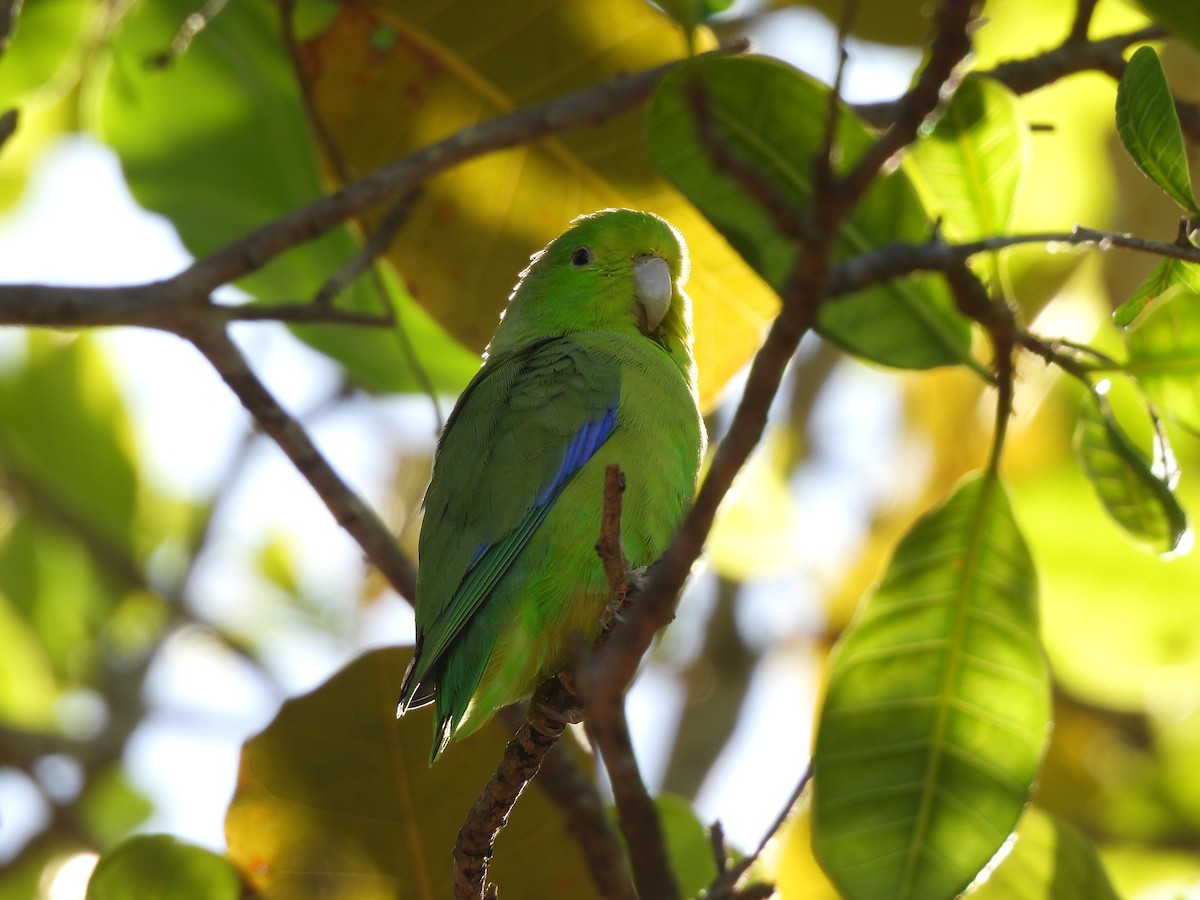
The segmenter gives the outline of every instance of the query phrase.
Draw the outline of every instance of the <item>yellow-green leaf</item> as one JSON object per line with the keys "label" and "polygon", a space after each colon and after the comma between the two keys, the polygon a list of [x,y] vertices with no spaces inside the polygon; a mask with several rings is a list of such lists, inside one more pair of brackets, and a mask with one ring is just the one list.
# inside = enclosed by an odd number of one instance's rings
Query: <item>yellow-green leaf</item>
{"label": "yellow-green leaf", "polygon": [[[701,117],[696,106],[703,102],[713,139],[754,168],[781,200],[803,210],[812,204],[813,158],[823,140],[829,89],[782,62],[762,57],[697,59],[669,75],[658,88],[649,123],[651,148],[660,167],[766,281],[779,290],[785,289],[797,255],[796,240],[779,229],[763,205],[723,167],[714,162],[712,150],[701,137]],[[890,281],[823,305],[816,330],[858,355],[885,365],[917,369],[957,363],[971,364],[969,323],[958,314],[942,280],[931,275]],[[876,180],[839,232],[838,257],[844,259],[893,241],[926,241],[933,226],[907,176],[899,170]],[[848,165],[873,142],[867,127],[844,109],[838,119],[838,150]]]}
{"label": "yellow-green leaf", "polygon": [[[354,177],[488,117],[576,90],[618,73],[654,66],[687,55],[687,41],[679,27],[642,0],[596,0],[586,3],[454,0],[433,4],[417,0],[374,0],[344,5],[327,29],[300,44],[300,69],[310,94],[316,127],[325,137],[333,177]],[[702,396],[709,401],[752,354],[777,303],[771,292],[692,208],[657,173],[646,150],[642,130],[643,110],[634,110],[601,125],[473,160],[427,182],[389,256],[417,301],[466,346],[481,350],[528,255],[559,234],[574,216],[612,205],[645,208],[662,214],[682,231],[693,257],[689,290],[695,304],[696,349]]]}
{"label": "yellow-green leaf", "polygon": [[948,108],[930,133],[921,137],[912,148],[910,158],[921,176],[913,180],[922,191],[927,208],[940,217],[944,234],[952,239],[965,241],[1006,233],[1012,220],[1018,188],[1031,151],[1028,128],[1020,113],[1017,98],[1005,87],[992,79],[968,76],[957,89]]}
{"label": "yellow-green leaf", "polygon": [[[395,719],[396,697],[410,654],[396,647],[365,653],[310,694],[287,701],[271,724],[244,746],[236,792],[225,821],[230,856],[265,897],[298,900],[322,897],[441,899],[450,896],[454,871],[450,852],[468,811],[493,773],[509,735],[496,719],[465,741],[453,743],[433,767],[427,762],[433,732],[431,707]],[[538,789],[525,790],[498,842],[490,876],[504,897],[595,897],[580,851],[563,827],[560,811]]]}
{"label": "yellow-green leaf", "polygon": [[1143,46],[1138,49],[1130,60],[1119,84],[1116,105],[1116,123],[1118,135],[1130,156],[1143,172],[1184,209],[1190,212],[1198,212],[1189,175],[1186,150],[1173,98],[1157,53],[1151,47]]}
{"label": "yellow-green leaf", "polygon": [[974,900],[1119,900],[1094,847],[1077,828],[1052,814],[1031,806],[1025,810],[1013,838],[1013,846],[985,881],[968,894]]}
{"label": "yellow-green leaf", "polygon": [[1173,460],[1161,432],[1157,440],[1157,460],[1154,464],[1131,440],[1120,427],[1102,394],[1096,392],[1081,407],[1073,444],[1076,455],[1085,473],[1090,479],[1098,497],[1112,518],[1140,547],[1159,554],[1168,554],[1178,549],[1188,531],[1187,516],[1173,493],[1170,483],[1175,476]]}
{"label": "yellow-green leaf", "polygon": [[158,900],[238,900],[242,895],[242,885],[237,873],[226,859],[211,851],[183,843],[168,834],[134,836],[125,841],[101,858],[88,884],[87,900],[133,900],[137,898],[154,898]]}
{"label": "yellow-green leaf", "polygon": [[1114,311],[1113,318],[1114,324],[1121,327],[1128,327],[1146,310],[1152,307],[1174,287],[1181,286],[1200,294],[1200,265],[1172,258],[1164,258],[1158,263],[1149,277],[1139,286],[1137,290]]}
{"label": "yellow-green leaf", "polygon": [[1200,292],[1177,286],[1161,296],[1156,304],[1139,318],[1127,334],[1127,348],[1129,356],[1125,369],[1137,379],[1160,413],[1195,434],[1200,435]]}
{"label": "yellow-green leaf", "polygon": [[[117,153],[130,188],[140,205],[168,217],[191,253],[202,257],[246,232],[319,196],[323,188],[300,89],[280,30],[279,9],[268,3],[224,3],[184,52],[165,66],[147,64],[167,51],[185,19],[197,9],[192,0],[143,0],[124,12],[89,85],[97,118],[89,123]],[[392,306],[399,324],[397,329],[310,325],[293,329],[303,340],[339,361],[357,382],[371,390],[417,392],[425,390],[425,375],[436,391],[460,391],[478,367],[478,355],[455,342],[389,277],[382,277],[382,292],[370,276],[361,276],[338,296],[338,306],[373,313]],[[309,300],[359,247],[349,228],[337,229],[286,254],[240,280],[237,285],[267,304]]]}
{"label": "yellow-green leaf", "polygon": [[1036,576],[1030,554],[1012,516],[1003,487],[990,474],[967,479],[941,508],[921,519],[902,540],[877,592],[870,598],[836,650],[814,752],[813,842],[818,861],[846,897],[924,900],[953,897],[966,888],[1008,838],[1027,800],[1048,735],[1050,709],[1049,680],[1039,645]]}

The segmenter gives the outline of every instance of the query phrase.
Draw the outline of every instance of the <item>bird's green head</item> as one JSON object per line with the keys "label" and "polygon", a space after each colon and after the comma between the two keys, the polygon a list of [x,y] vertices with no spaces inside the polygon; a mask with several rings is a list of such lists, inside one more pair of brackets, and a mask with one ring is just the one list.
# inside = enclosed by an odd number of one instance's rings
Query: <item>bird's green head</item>
{"label": "bird's green head", "polygon": [[581,331],[636,331],[660,344],[678,359],[691,360],[691,302],[682,288],[689,268],[686,246],[679,232],[668,221],[652,213],[625,209],[606,209],[575,219],[567,230],[532,258],[509,299],[508,306],[491,342],[490,352],[497,353],[553,335]]}

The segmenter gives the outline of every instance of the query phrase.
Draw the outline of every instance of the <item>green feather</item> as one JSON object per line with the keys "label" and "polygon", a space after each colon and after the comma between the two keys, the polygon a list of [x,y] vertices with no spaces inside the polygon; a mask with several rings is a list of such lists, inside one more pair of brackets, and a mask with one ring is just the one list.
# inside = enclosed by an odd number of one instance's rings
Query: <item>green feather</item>
{"label": "green feather", "polygon": [[[433,759],[451,738],[471,733],[500,706],[528,696],[540,681],[564,667],[574,634],[591,641],[598,633],[609,590],[593,546],[599,535],[605,467],[615,461],[627,474],[621,538],[632,567],[650,565],[665,549],[691,500],[704,444],[691,350],[690,303],[681,286],[687,271],[686,251],[677,233],[660,217],[627,210],[606,210],[581,219],[534,258],[519,283],[489,347],[486,362],[457,403],[439,443],[422,527],[416,605],[417,647],[401,692],[399,713],[432,700],[437,705]],[[656,258],[666,263],[651,275],[670,273],[669,303],[664,312],[638,291],[655,278],[635,279],[635,269]],[[569,457],[583,463],[569,478],[561,477]]]}

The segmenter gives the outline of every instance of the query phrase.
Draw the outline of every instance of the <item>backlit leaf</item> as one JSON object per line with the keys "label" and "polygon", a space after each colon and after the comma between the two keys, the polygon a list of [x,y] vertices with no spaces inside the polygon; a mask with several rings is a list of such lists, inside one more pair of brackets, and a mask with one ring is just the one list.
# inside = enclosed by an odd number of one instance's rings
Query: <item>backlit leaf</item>
{"label": "backlit leaf", "polygon": [[921,177],[913,179],[922,191],[928,209],[940,217],[944,235],[955,240],[971,240],[1004,233],[1010,228],[1019,184],[1031,150],[1028,128],[1020,113],[1017,98],[1006,87],[991,79],[970,76],[959,85],[948,108],[929,134],[921,137],[913,147],[910,155]]}
{"label": "backlit leaf", "polygon": [[[812,157],[822,142],[828,89],[784,63],[765,57],[698,59],[668,76],[657,91],[650,115],[650,142],[658,165],[770,285],[782,291],[797,257],[795,242],[778,231],[768,212],[732,176],[715,164],[701,137],[696,105],[702,96],[716,140],[756,169],[782,200],[804,209],[812,199]],[[818,331],[856,354],[882,364],[912,369],[970,362],[970,327],[956,311],[942,280],[929,276],[894,280],[825,305],[818,320]],[[897,240],[923,242],[933,228],[907,175],[901,170],[876,180],[841,230],[837,256],[843,259]],[[865,126],[844,109],[838,124],[839,152],[846,161],[855,161],[873,139]]]}
{"label": "backlit leaf", "polygon": [[35,332],[28,335],[25,363],[0,377],[0,465],[22,484],[36,507],[78,521],[114,547],[130,553],[133,547],[133,525],[139,488],[133,457],[133,429],[108,363],[95,341],[82,336],[66,342],[57,336]]}
{"label": "backlit leaf", "polygon": [[1113,320],[1117,326],[1126,327],[1133,323],[1142,312],[1155,304],[1173,287],[1182,286],[1194,292],[1200,293],[1200,265],[1172,258],[1161,259],[1151,274],[1138,288],[1135,292],[1114,311]]}
{"label": "backlit leaf", "polygon": [[1196,212],[1197,207],[1193,194],[1183,138],[1173,99],[1157,54],[1152,48],[1143,45],[1133,54],[1119,84],[1116,107],[1116,122],[1118,134],[1128,153],[1142,171],[1185,210]]}
{"label": "backlit leaf", "polygon": [[1018,821],[1037,771],[1048,732],[1050,705],[1048,676],[1039,645],[1036,577],[1030,554],[1010,512],[1003,486],[986,474],[963,482],[944,506],[918,521],[901,542],[877,592],[871,597],[836,649],[814,755],[814,850],[829,876],[848,898],[950,898],[962,891],[1000,848]]}
{"label": "backlit leaf", "polygon": [[1176,286],[1161,297],[1155,305],[1139,318],[1127,334],[1128,361],[1125,370],[1135,377],[1155,405],[1159,413],[1194,433],[1200,435],[1200,293]]}
{"label": "backlit leaf", "polygon": [[[1092,483],[1098,497],[1112,518],[1139,546],[1159,554],[1171,553],[1179,547],[1188,531],[1187,517],[1169,485],[1173,472],[1158,473],[1147,455],[1134,444],[1117,423],[1107,402],[1101,395],[1095,394],[1081,407],[1073,445],[1080,464]],[[1160,450],[1160,463],[1169,454],[1164,445]]]}
{"label": "backlit leaf", "polygon": [[1032,806],[1025,810],[1013,838],[1014,844],[985,882],[968,894],[975,900],[1118,900],[1094,846],[1077,828],[1052,814]]}
{"label": "backlit leaf", "polygon": [[[225,822],[229,853],[256,889],[267,897],[297,900],[320,897],[391,898],[441,898],[450,896],[454,871],[450,852],[468,811],[494,771],[509,734],[496,719],[465,741],[452,743],[436,765],[428,765],[432,726],[432,706],[395,719],[396,697],[410,653],[392,648],[365,653],[310,694],[287,701],[268,728],[244,745],[236,792]],[[490,875],[504,896],[589,898],[595,896],[577,845],[564,830],[560,813],[543,792],[531,787],[522,796],[498,842]]]}
{"label": "backlit leaf", "polygon": [[11,108],[18,109],[20,117],[17,130],[0,151],[0,209],[8,206],[22,194],[28,172],[52,142],[72,127],[67,98],[77,82],[80,67],[90,50],[92,20],[97,11],[94,0],[40,0],[23,4],[6,4],[17,26],[6,47],[0,47],[0,114]]}
{"label": "backlit leaf", "polygon": [[1179,37],[1188,42],[1195,48],[1200,50],[1200,5],[1193,2],[1180,2],[1180,0],[1133,0],[1136,4],[1157,22]]}
{"label": "backlit leaf", "polygon": [[[169,218],[191,253],[201,256],[321,194],[321,181],[298,84],[280,33],[277,10],[271,3],[226,3],[186,50],[164,67],[147,64],[168,49],[181,24],[197,7],[191,0],[156,0],[137,4],[124,18],[108,48],[111,56],[96,86],[99,134],[118,154],[131,190],[140,204]],[[452,340],[388,278],[382,301],[370,278],[363,275],[341,294],[339,306],[378,313],[385,302],[393,305],[405,337],[436,390],[459,391],[478,368],[478,357]],[[423,391],[402,334],[386,329],[340,326],[310,326],[294,329],[304,340],[341,362],[352,376],[370,390]],[[238,285],[264,302],[297,302],[312,298],[327,279],[357,250],[358,242],[343,228],[310,242],[240,280]]]}
{"label": "backlit leaf", "polygon": [[[324,136],[334,177],[355,177],[484,119],[586,87],[604,78],[685,57],[688,49],[683,30],[643,0],[592,0],[586,3],[450,0],[433,4],[418,0],[374,0],[344,5],[327,29],[299,46],[300,71],[308,86],[317,131]],[[695,304],[696,350],[702,396],[709,402],[756,349],[777,303],[771,292],[710,227],[657,173],[644,146],[643,110],[637,109],[599,125],[507,151],[492,153],[458,166],[426,183],[388,256],[419,303],[464,344],[478,350],[487,342],[518,274],[532,253],[563,231],[576,215],[611,206],[646,208],[662,214],[681,230],[690,247],[692,263],[689,290]]]}

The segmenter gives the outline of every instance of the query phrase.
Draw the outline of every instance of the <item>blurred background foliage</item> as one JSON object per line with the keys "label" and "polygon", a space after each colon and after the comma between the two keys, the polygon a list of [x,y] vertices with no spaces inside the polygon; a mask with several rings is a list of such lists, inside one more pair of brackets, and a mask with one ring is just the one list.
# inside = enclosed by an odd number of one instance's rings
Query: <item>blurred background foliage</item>
{"label": "blurred background foliage", "polygon": [[[301,524],[289,493],[308,491],[262,443],[212,379],[182,403],[196,454],[217,460],[201,479],[166,475],[154,432],[176,421],[147,421],[136,382],[172,382],[174,339],[143,360],[108,335],[3,334],[0,375],[0,897],[74,897],[96,857],[138,829],[189,831],[127,843],[96,872],[96,898],[146,877],[144,896],[238,896],[241,879],[275,896],[317,895],[316,870],[351,873],[372,897],[410,876],[420,896],[443,896],[450,873],[436,835],[453,833],[505,738],[498,724],[450,751],[425,782],[376,798],[424,756],[427,722],[390,727],[403,651],[375,649],[324,681],[363,649],[404,639],[408,610],[360,561],[333,523]],[[0,59],[0,109],[19,108],[21,126],[0,155],[0,208],[16,217],[41,164],[67,136],[81,134],[115,152],[131,196],[173,226],[195,257],[347,180],[481,118],[687,53],[686,33],[643,0],[594,0],[580,4],[211,1],[197,13],[195,0],[27,0]],[[987,457],[992,401],[978,375],[963,366],[904,373],[866,365],[816,337],[803,343],[760,449],[727,504],[675,623],[654,651],[632,710],[651,778],[659,787],[676,865],[694,893],[713,865],[698,822],[722,817],[744,851],[764,833],[805,767],[825,657],[911,523]],[[692,249],[699,364],[712,433],[728,422],[730,394],[775,308],[770,259],[751,268],[684,196],[659,142],[671,118],[658,107],[647,140],[644,108],[602,125],[471,162],[431,181],[417,199],[385,265],[355,280],[338,302],[357,309],[396,309],[397,329],[296,328],[293,335],[324,355],[299,355],[282,329],[246,338],[257,366],[286,399],[299,366],[317,369],[324,380],[295,400],[339,468],[351,472],[413,550],[437,413],[468,379],[518,270],[573,215],[611,204],[655,209],[681,227]],[[1054,733],[1023,831],[1052,854],[1089,854],[1093,842],[1120,896],[1155,897],[1200,891],[1200,565],[1194,552],[1164,561],[1131,545],[1107,517],[1071,454],[1072,431],[1085,392],[1059,372],[1023,357],[1003,472],[1040,580],[1042,638],[1054,680]],[[1067,230],[1075,223],[1173,240],[1177,209],[1123,154],[1114,129],[1115,82],[1090,72],[1018,97],[984,81],[963,90],[994,94],[996,164],[1020,158],[994,206],[956,205],[923,176],[953,149],[929,144],[897,172],[955,240],[1001,231]],[[1109,316],[1155,268],[1152,257],[1026,248],[985,263],[1039,334],[1068,336],[1119,356],[1122,341]],[[827,82],[840,1],[735,3],[695,36],[698,48],[746,35],[765,51]],[[871,101],[902,92],[927,38],[926,0],[861,3],[852,30],[850,86]],[[499,846],[496,876],[507,896],[578,895],[579,862],[547,801],[529,791]],[[977,69],[1044,51],[1067,33],[1076,4],[1067,0],[990,0],[975,44]],[[304,245],[238,285],[245,299],[265,304],[311,298],[378,219]],[[1199,27],[1185,4],[1099,0],[1092,35],[1138,29],[1150,13],[1186,37],[1159,46],[1172,88],[1200,102]],[[803,805],[774,840],[759,866],[787,898],[834,897],[812,859]],[[374,798],[376,832],[343,847],[326,841],[312,819],[353,813]],[[162,783],[197,779],[230,808],[226,823],[203,821]],[[1184,477],[1177,492],[1186,509],[1198,509],[1196,436],[1167,422]],[[1151,441],[1136,393],[1119,377],[1107,398],[1141,447]],[[287,701],[269,728],[245,746],[235,792],[227,749],[263,727],[284,699],[324,684],[318,692]],[[271,880],[298,859],[313,863],[303,889]],[[988,897],[1031,897],[1010,874],[993,879]],[[179,753],[180,739],[204,749],[213,720],[226,754]],[[73,248],[60,246],[48,282],[69,279]],[[395,868],[391,847],[429,840]],[[680,19],[719,10],[676,3]],[[147,759],[166,776],[146,778]]]}

